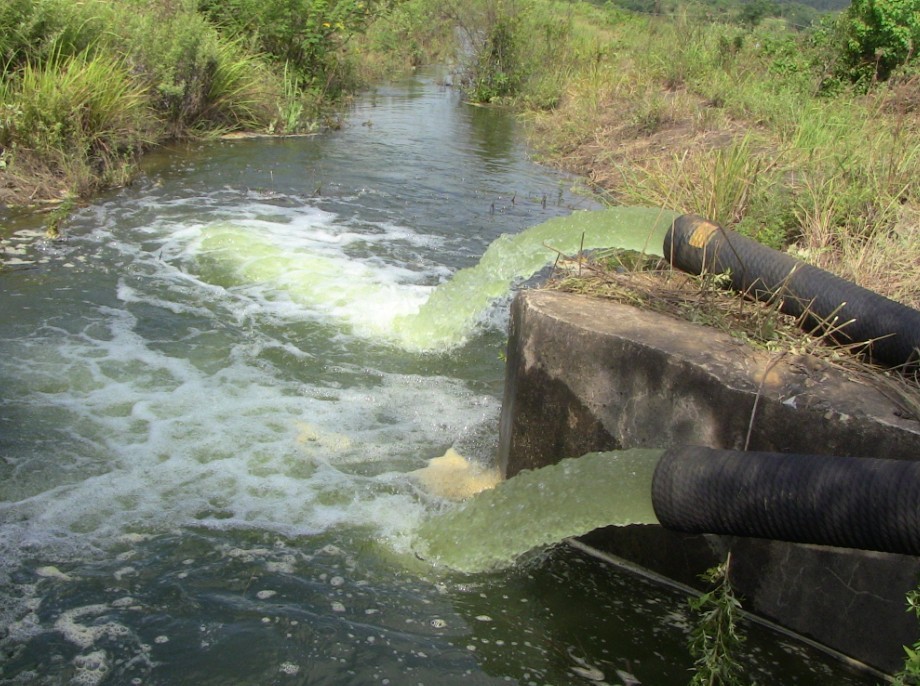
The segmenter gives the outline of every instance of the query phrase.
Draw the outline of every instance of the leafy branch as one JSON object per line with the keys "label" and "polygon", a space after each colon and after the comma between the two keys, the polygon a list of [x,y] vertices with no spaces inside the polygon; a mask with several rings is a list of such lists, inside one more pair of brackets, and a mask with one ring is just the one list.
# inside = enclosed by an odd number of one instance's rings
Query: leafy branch
{"label": "leafy branch", "polygon": [[689,600],[689,606],[697,616],[697,622],[691,632],[689,645],[691,654],[695,659],[693,676],[689,686],[741,686],[746,683],[742,678],[742,669],[736,653],[745,640],[738,632],[737,625],[741,606],[730,585],[729,578],[730,553],[724,562],[704,573],[701,578],[714,586],[712,590]]}

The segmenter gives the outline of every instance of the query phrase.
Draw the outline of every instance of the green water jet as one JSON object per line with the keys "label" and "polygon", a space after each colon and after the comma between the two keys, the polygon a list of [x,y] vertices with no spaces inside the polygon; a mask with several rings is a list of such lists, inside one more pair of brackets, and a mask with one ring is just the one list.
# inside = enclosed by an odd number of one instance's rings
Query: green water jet
{"label": "green water jet", "polygon": [[383,340],[410,351],[435,352],[461,346],[475,329],[480,318],[494,300],[508,293],[515,281],[527,279],[554,260],[559,253],[574,255],[581,249],[617,248],[661,256],[663,237],[677,215],[661,208],[619,207],[604,210],[577,212],[565,217],[556,217],[515,235],[503,235],[490,245],[477,265],[456,272],[451,279],[434,288],[426,300],[419,302],[419,288],[381,282],[373,268],[340,256],[332,257],[291,248],[252,229],[221,221],[204,229],[199,248],[204,277],[222,285],[254,283],[266,284],[304,306],[325,311],[329,317],[342,319],[356,334]]}
{"label": "green water jet", "polygon": [[508,293],[515,280],[529,278],[556,259],[559,252],[573,255],[581,249],[616,248],[661,256],[664,236],[677,214],[658,208],[634,207],[616,207],[603,210],[577,212],[565,217],[556,217],[516,235],[502,235],[490,245],[476,266],[459,271],[447,282],[438,287],[416,313],[397,317],[393,324],[393,334],[400,344],[410,349],[430,350],[460,344],[475,327],[478,318],[493,300]]}
{"label": "green water jet", "polygon": [[508,566],[528,551],[609,525],[656,524],[651,492],[652,477],[663,449],[632,449],[624,451],[593,453],[536,470],[522,472],[491,490],[481,492],[455,509],[431,518],[419,527],[415,548],[418,555],[433,564],[466,573],[475,573]]}

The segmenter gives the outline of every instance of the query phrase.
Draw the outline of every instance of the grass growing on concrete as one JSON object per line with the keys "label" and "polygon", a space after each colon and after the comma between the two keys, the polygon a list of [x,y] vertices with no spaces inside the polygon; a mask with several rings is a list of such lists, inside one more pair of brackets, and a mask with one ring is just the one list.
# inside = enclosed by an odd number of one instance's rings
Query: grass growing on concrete
{"label": "grass growing on concrete", "polygon": [[866,345],[842,346],[831,341],[829,327],[821,336],[802,329],[803,317],[798,318],[780,312],[779,302],[766,303],[746,298],[725,289],[726,276],[710,274],[695,276],[673,269],[666,261],[620,250],[605,250],[584,255],[564,256],[557,261],[552,274],[543,287],[606,299],[676,317],[721,331],[746,344],[792,360],[810,369],[825,365],[844,369],[851,378],[875,387],[896,404],[902,417],[920,419],[920,370],[915,366],[908,369],[892,369],[869,364],[860,354]]}

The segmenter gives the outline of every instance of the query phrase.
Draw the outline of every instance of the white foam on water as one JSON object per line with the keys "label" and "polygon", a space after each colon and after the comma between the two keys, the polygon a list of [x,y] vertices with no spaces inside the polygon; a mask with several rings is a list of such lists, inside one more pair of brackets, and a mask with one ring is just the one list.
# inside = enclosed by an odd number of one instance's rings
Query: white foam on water
{"label": "white foam on water", "polygon": [[[273,205],[256,199],[206,210],[204,221],[188,219],[190,199],[164,204],[148,223],[121,236],[114,217],[98,216],[100,226],[90,237],[90,250],[114,250],[129,267],[115,279],[118,306],[99,306],[83,315],[84,330],[47,327],[16,342],[8,368],[22,373],[22,387],[43,388],[23,401],[55,428],[60,450],[29,456],[2,486],[0,550],[9,566],[26,550],[48,546],[63,550],[106,545],[128,534],[160,533],[177,527],[250,528],[297,536],[344,526],[368,526],[398,549],[408,550],[413,529],[426,517],[430,502],[409,473],[454,444],[491,431],[498,414],[498,400],[471,393],[463,382],[441,377],[375,372],[348,381],[352,386],[289,377],[289,370],[267,363],[261,353],[273,347],[311,364],[322,352],[261,332],[261,320],[338,322],[349,334],[394,342],[411,349],[447,349],[465,339],[494,299],[503,295],[516,276],[532,273],[553,253],[544,244],[553,240],[563,247],[644,241],[661,220],[657,211],[633,208],[560,218],[495,242],[477,267],[463,270],[438,287],[450,270],[426,258],[411,266],[396,254],[437,249],[441,239],[387,223],[359,223],[307,205]],[[157,311],[195,323],[175,354],[166,341],[150,341]],[[239,325],[254,319],[253,334],[222,330],[227,318]]]}
{"label": "white foam on water", "polygon": [[76,670],[71,678],[71,684],[78,686],[96,686],[104,681],[111,670],[111,661],[105,650],[97,650],[79,655],[72,660]]}
{"label": "white foam on water", "polygon": [[[113,621],[99,621],[98,617],[107,614],[112,608],[106,604],[93,604],[86,606],[78,607],[61,613],[55,623],[55,630],[62,634],[67,641],[83,649],[88,649],[94,646],[100,639],[105,638],[114,641],[123,641],[134,636],[132,631],[123,624]],[[95,620],[85,621],[87,617],[95,617]]]}
{"label": "white foam on water", "polygon": [[289,318],[318,317],[340,322],[366,337],[380,337],[394,317],[417,310],[436,283],[450,275],[448,269],[423,257],[440,246],[439,238],[387,222],[369,223],[345,219],[306,204],[290,208],[249,202],[231,216],[177,230],[161,249],[163,258],[174,261],[206,283],[216,283],[253,298],[263,308]]}
{"label": "white foam on water", "polygon": [[561,253],[575,254],[580,248],[619,247],[661,254],[661,237],[674,215],[654,208],[617,208],[596,212],[580,212],[567,217],[557,217],[514,236],[504,235],[491,244],[478,264],[447,276],[443,267],[408,268],[407,262],[382,258],[367,247],[400,243],[428,249],[437,248],[437,239],[391,225],[374,225],[371,232],[353,232],[333,214],[305,207],[289,213],[287,221],[241,218],[217,221],[197,228],[199,234],[186,245],[185,258],[203,280],[242,292],[284,317],[318,316],[339,322],[360,337],[385,340],[412,351],[440,351],[462,345],[476,329],[489,320],[489,305],[508,293],[515,280],[529,277]]}
{"label": "white foam on water", "polygon": [[[661,221],[658,211],[633,208],[554,219],[515,237],[505,236],[492,244],[480,264],[445,279],[450,270],[428,257],[444,240],[389,223],[360,223],[302,204],[277,205],[253,199],[188,215],[193,198],[137,210],[151,221],[129,231],[119,231],[118,219],[97,209],[99,226],[89,237],[87,252],[114,251],[125,266],[115,276],[117,305],[88,308],[83,329],[46,327],[15,342],[6,364],[23,388],[42,388],[23,400],[54,429],[59,448],[22,459],[2,486],[0,550],[8,566],[35,547],[79,551],[88,546],[105,546],[128,534],[155,534],[181,527],[250,528],[298,536],[345,526],[369,527],[399,550],[409,550],[413,530],[428,514],[429,498],[408,474],[453,445],[492,431],[498,414],[498,400],[474,394],[461,382],[442,377],[372,372],[364,380],[353,374],[345,385],[290,377],[289,370],[265,361],[263,351],[276,347],[293,359],[311,363],[325,353],[261,331],[265,317],[287,323],[317,320],[342,326],[345,334],[390,342],[412,350],[448,349],[464,340],[515,278],[532,273],[554,254],[545,244],[552,241],[561,248],[644,242]],[[168,338],[157,342],[156,315],[195,325],[178,329],[186,340],[172,352]],[[414,250],[422,256],[416,265],[404,261]],[[252,323],[252,334],[240,335],[239,326]],[[90,253],[82,268],[94,268]],[[224,331],[227,319],[238,328]]]}
{"label": "white foam on water", "polygon": [[[341,527],[369,527],[379,539],[404,540],[429,507],[409,473],[453,442],[472,436],[495,421],[498,400],[471,392],[464,384],[444,377],[375,373],[367,384],[352,388],[314,387],[284,376],[284,371],[267,366],[258,358],[259,345],[228,338],[215,345],[215,363],[201,366],[158,349],[136,331],[141,322],[128,309],[98,308],[97,318],[77,335],[53,329],[17,342],[22,375],[32,376],[37,368],[50,379],[47,389],[29,400],[48,422],[58,415],[63,426],[60,449],[33,456],[4,485],[4,500],[0,505],[0,555],[7,570],[23,556],[42,549],[78,555],[90,548],[109,546],[128,535],[169,532],[178,527],[249,528],[299,536]],[[27,478],[31,469],[43,474],[38,462],[57,477],[51,480]],[[131,575],[127,564],[117,574]]]}

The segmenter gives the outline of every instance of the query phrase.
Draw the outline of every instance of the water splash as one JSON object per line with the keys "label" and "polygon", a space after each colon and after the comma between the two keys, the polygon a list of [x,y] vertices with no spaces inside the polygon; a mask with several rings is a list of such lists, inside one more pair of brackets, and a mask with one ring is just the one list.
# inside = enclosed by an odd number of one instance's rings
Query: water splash
{"label": "water splash", "polygon": [[516,281],[529,278],[561,253],[574,254],[579,250],[606,247],[628,249],[660,256],[664,233],[674,219],[674,213],[656,208],[622,207],[577,213],[548,220],[517,235],[504,235],[491,244],[477,265],[459,271],[437,287],[417,283],[417,274],[383,265],[373,259],[357,259],[342,251],[330,251],[300,238],[292,243],[284,234],[267,231],[263,227],[223,221],[204,227],[196,247],[204,279],[226,286],[261,283],[274,297],[286,297],[309,313],[345,324],[357,336],[382,340],[411,351],[441,351],[462,345],[471,335],[494,300],[508,293]]}
{"label": "water splash", "polygon": [[491,490],[481,492],[456,509],[431,518],[419,526],[415,548],[418,555],[436,565],[464,572],[473,573],[506,566],[528,551],[608,525],[657,524],[651,497],[651,483],[655,467],[662,453],[660,449],[633,449],[625,451],[593,453],[536,470],[522,472]]}
{"label": "water splash", "polygon": [[438,287],[416,313],[397,317],[393,323],[393,334],[401,345],[410,349],[434,349],[461,344],[474,328],[479,318],[493,300],[508,293],[515,280],[528,278],[555,259],[559,253],[575,254],[579,249],[617,248],[661,256],[663,237],[676,215],[658,208],[618,207],[599,211],[577,212],[565,217],[556,217],[514,236],[504,235],[490,245],[476,266],[458,272],[447,282]]}

